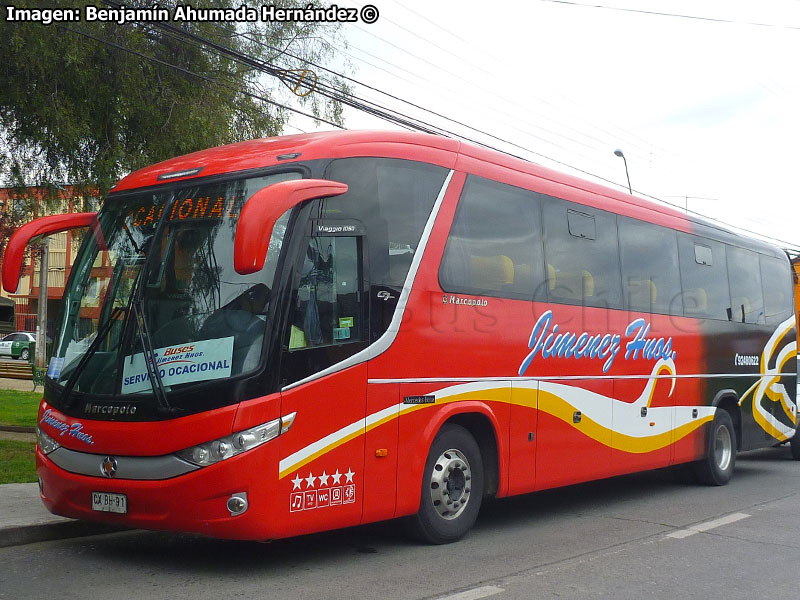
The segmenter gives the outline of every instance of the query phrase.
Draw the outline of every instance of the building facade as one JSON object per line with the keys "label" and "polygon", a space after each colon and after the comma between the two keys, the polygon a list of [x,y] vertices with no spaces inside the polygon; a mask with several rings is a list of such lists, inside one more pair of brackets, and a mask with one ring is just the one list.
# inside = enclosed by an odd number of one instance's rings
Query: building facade
{"label": "building facade", "polygon": [[[80,192],[72,186],[66,186],[62,189],[50,190],[41,187],[19,188],[0,188],[0,213],[7,222],[21,224],[41,216],[83,211],[88,203],[90,211],[96,209],[98,200],[93,196],[86,201]],[[19,287],[13,295],[0,289],[0,296],[5,298],[3,316],[6,320],[4,327],[11,330],[32,332],[36,331],[41,274],[41,251],[39,246],[30,247],[24,262]],[[85,232],[81,231],[66,231],[49,236],[48,252],[47,285],[47,335],[52,337],[64,290],[79,245]],[[104,255],[98,266],[98,280],[102,279],[102,263],[108,260]],[[0,262],[6,241],[0,240]]]}

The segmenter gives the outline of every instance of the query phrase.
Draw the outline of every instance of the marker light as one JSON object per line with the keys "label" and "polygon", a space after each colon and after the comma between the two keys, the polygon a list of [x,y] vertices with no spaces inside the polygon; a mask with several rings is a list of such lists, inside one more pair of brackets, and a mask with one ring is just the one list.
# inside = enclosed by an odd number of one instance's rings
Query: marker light
{"label": "marker light", "polygon": [[288,430],[295,417],[295,412],[287,416],[265,423],[249,429],[238,432],[226,437],[200,444],[196,446],[178,451],[175,455],[188,462],[203,467],[222,461],[252,449],[275,438]]}
{"label": "marker light", "polygon": [[37,438],[38,445],[40,449],[45,455],[49,454],[60,447],[60,444],[48,435],[37,426],[36,430]]}

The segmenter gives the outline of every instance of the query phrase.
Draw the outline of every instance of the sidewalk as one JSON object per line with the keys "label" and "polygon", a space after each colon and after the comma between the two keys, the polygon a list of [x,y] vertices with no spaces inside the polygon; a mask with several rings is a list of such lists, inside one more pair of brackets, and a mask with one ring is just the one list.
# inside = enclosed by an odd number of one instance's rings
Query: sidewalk
{"label": "sidewalk", "polygon": [[[37,483],[24,483],[20,484],[0,484],[0,548],[51,540],[85,536],[118,531],[118,527],[96,523],[69,519],[49,513],[40,499]],[[5,427],[0,433],[0,439],[36,442],[35,433],[18,430],[27,428]],[[32,381],[6,378],[0,378],[0,390],[32,391]],[[39,386],[36,391],[41,393],[43,387]]]}
{"label": "sidewalk", "polygon": [[66,538],[86,536],[119,531],[119,527],[98,523],[69,519],[49,513],[41,501],[37,483],[25,483],[21,484],[8,484],[0,485],[0,547],[5,547]]}
{"label": "sidewalk", "polygon": [[[0,378],[0,390],[12,390],[29,392],[33,391],[33,384],[31,380],[6,378]],[[42,393],[43,388],[40,384],[36,389],[37,392]]]}

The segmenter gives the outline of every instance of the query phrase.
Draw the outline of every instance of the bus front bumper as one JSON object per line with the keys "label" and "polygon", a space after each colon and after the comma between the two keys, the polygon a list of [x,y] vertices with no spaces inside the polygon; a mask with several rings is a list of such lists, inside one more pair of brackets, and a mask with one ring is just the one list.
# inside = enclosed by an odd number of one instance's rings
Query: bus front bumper
{"label": "bus front bumper", "polygon": [[[210,466],[168,479],[151,480],[118,479],[101,476],[99,468],[97,477],[70,472],[58,466],[37,447],[36,460],[41,498],[49,512],[66,517],[114,524],[125,527],[197,533],[219,538],[262,540],[275,538],[275,531],[270,525],[269,515],[274,513],[271,505],[274,500],[266,481],[277,481],[277,472],[270,479],[270,464],[276,465],[277,461],[269,461],[269,443],[262,447]],[[118,498],[123,495],[124,513],[111,512],[93,504],[93,498]],[[230,501],[234,497],[244,501],[246,508],[240,512],[231,509],[242,509],[242,502]],[[98,455],[98,463],[104,458]]]}

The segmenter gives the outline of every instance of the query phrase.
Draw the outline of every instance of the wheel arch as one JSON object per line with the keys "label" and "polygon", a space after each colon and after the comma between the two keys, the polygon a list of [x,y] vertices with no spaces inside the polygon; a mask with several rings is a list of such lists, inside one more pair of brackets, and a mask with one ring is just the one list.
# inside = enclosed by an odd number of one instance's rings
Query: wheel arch
{"label": "wheel arch", "polygon": [[743,441],[742,422],[742,418],[738,395],[733,389],[724,389],[716,393],[711,405],[719,410],[726,410],[730,415],[733,423],[737,438],[736,443],[736,449],[741,451]]}
{"label": "wheel arch", "polygon": [[488,417],[484,413],[470,412],[455,414],[442,424],[442,426],[452,423],[462,426],[471,434],[477,443],[481,453],[484,471],[484,496],[493,496],[497,494],[500,476],[499,453],[497,439],[497,430]]}
{"label": "wheel arch", "polygon": [[507,449],[501,434],[500,419],[488,403],[478,400],[471,400],[442,405],[436,416],[428,421],[415,444],[408,463],[413,473],[409,481],[414,483],[405,493],[398,490],[397,516],[413,514],[418,510],[424,475],[424,467],[429,451],[438,432],[448,423],[456,424],[466,429],[474,438],[481,452],[485,473],[484,494],[503,495],[503,486],[507,484],[505,476]]}

